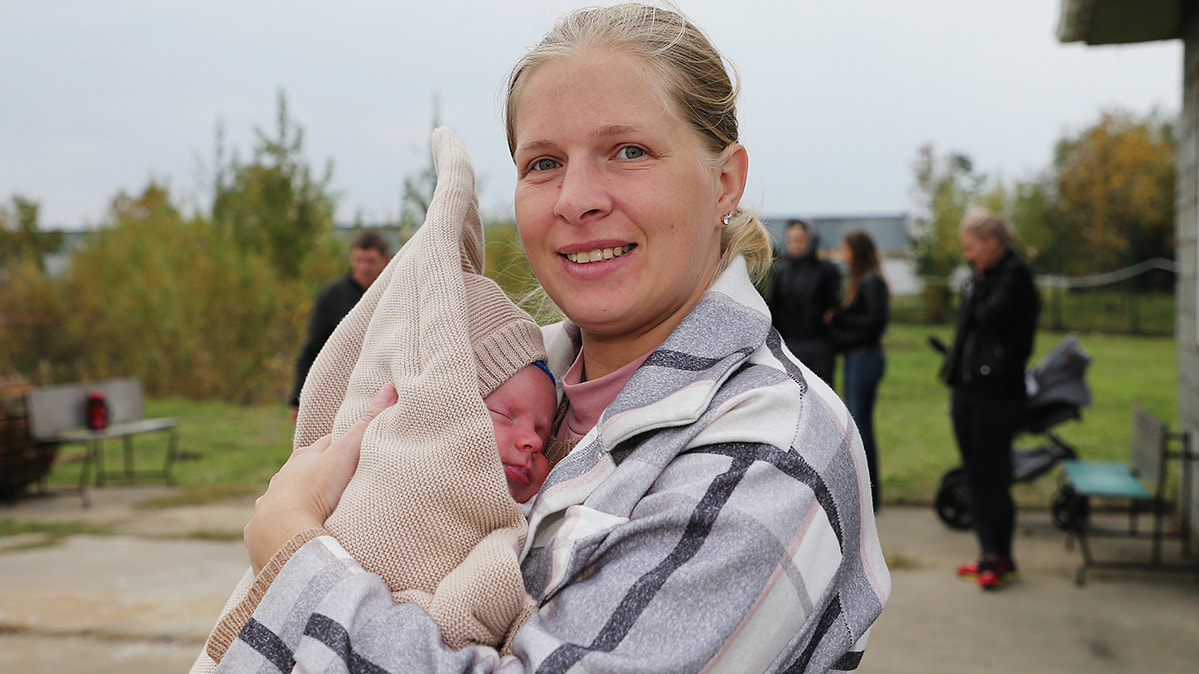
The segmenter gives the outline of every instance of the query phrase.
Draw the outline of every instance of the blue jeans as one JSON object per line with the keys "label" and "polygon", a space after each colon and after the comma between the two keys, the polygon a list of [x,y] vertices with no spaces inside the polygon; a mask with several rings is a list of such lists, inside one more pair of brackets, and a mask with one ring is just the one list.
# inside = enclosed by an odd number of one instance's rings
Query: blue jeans
{"label": "blue jeans", "polygon": [[881,347],[867,347],[848,350],[844,355],[844,402],[856,424],[864,446],[869,472],[874,509],[878,509],[881,496],[881,488],[873,420],[878,387],[885,373],[885,357]]}

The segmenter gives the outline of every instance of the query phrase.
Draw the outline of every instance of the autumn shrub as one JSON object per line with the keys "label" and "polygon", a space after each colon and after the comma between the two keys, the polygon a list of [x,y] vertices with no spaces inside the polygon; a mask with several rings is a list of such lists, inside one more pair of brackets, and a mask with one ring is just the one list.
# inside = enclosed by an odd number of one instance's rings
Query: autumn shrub
{"label": "autumn shrub", "polygon": [[60,291],[60,284],[46,274],[33,259],[25,259],[11,262],[0,270],[0,375],[19,374],[37,384],[45,384],[74,376],[74,355],[78,350],[62,330],[67,304]]}
{"label": "autumn shrub", "polygon": [[344,250],[330,237],[321,245],[323,253],[308,256],[298,278],[285,277],[260,253],[239,248],[228,234],[201,217],[184,220],[167,199],[149,194],[133,203],[114,204],[115,223],[94,235],[87,245],[76,252],[61,285],[61,300],[68,308],[62,319],[63,334],[77,349],[74,371],[84,379],[137,375],[151,396],[180,396],[195,399],[216,398],[243,404],[284,399],[291,380],[291,366],[303,335],[315,287],[344,266]]}
{"label": "autumn shrub", "polygon": [[302,130],[289,117],[285,97],[280,91],[276,131],[257,130],[252,162],[225,161],[223,133],[219,126],[212,212],[185,218],[171,200],[167,188],[152,180],[138,195],[118,194],[103,225],[73,252],[62,277],[46,276],[39,262],[58,242],[37,232],[37,204],[14,195],[11,208],[0,205],[0,242],[6,246],[0,258],[0,365],[41,383],[125,376],[139,376],[151,397],[215,398],[241,404],[285,400],[292,384],[292,367],[318,287],[346,269],[347,246],[332,233],[337,197],[330,189],[332,161],[320,177],[313,177],[303,153]]}

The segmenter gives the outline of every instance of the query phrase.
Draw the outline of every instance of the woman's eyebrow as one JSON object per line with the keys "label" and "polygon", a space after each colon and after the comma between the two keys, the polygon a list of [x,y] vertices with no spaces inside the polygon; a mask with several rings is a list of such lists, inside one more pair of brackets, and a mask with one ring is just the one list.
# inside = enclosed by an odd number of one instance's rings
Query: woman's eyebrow
{"label": "woman's eyebrow", "polygon": [[[639,131],[640,127],[628,124],[607,124],[589,133],[589,137],[599,139],[623,135],[629,133]],[[558,148],[557,144],[549,140],[532,140],[517,146],[514,155],[526,152],[537,152]]]}
{"label": "woman's eyebrow", "polygon": [[621,135],[632,132],[637,131],[638,127],[626,124],[609,124],[598,129],[592,132],[592,136],[598,138],[602,138]]}
{"label": "woman's eyebrow", "polygon": [[556,143],[546,140],[538,140],[518,145],[514,152],[514,156],[522,153],[533,152],[538,152],[553,149],[557,147]]}

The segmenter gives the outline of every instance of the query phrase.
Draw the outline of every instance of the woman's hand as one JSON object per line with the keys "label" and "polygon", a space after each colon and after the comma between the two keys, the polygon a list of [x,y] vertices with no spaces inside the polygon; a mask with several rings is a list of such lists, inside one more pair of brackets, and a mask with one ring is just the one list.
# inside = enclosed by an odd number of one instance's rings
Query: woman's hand
{"label": "woman's hand", "polygon": [[387,384],[378,393],[364,414],[345,434],[334,441],[327,435],[309,446],[296,449],[270,482],[266,492],[256,500],[253,517],[242,532],[255,575],[287,541],[302,531],[323,525],[336,506],[356,468],[364,432],[371,420],[398,399],[394,385]]}

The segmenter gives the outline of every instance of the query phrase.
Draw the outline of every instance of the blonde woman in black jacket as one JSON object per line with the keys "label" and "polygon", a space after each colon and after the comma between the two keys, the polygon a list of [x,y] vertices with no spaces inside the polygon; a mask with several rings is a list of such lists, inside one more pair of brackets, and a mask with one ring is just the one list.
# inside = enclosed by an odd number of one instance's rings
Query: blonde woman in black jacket
{"label": "blonde woman in black jacket", "polygon": [[1017,577],[1012,551],[1015,511],[1010,491],[1012,471],[1012,441],[1024,413],[1026,398],[1024,379],[1026,365],[1032,351],[1040,304],[1030,269],[1013,249],[1016,240],[1006,222],[996,215],[984,212],[967,216],[959,227],[963,257],[975,273],[963,289],[963,299],[953,346],[946,360],[942,376],[952,389],[951,416],[970,491],[973,524],[980,543],[980,560],[959,566],[958,576],[975,580],[982,589],[996,590]]}

